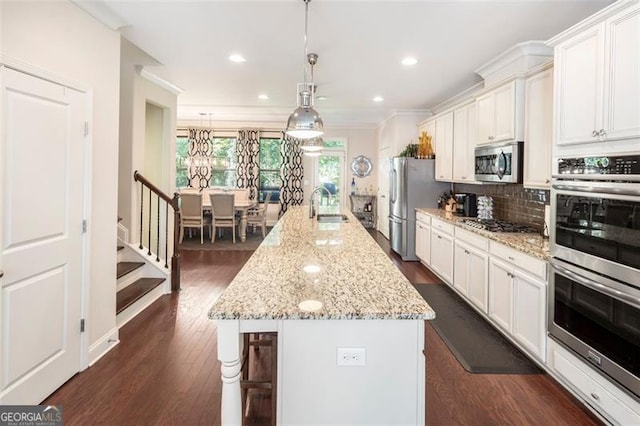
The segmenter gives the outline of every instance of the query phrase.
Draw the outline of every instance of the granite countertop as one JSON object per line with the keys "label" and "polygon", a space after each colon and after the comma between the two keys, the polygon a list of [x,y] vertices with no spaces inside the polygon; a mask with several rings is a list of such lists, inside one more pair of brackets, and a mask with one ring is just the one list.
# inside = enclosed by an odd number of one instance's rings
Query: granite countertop
{"label": "granite countertop", "polygon": [[550,259],[549,250],[549,240],[543,238],[540,235],[528,233],[519,233],[491,232],[466,225],[463,222],[463,217],[453,215],[452,213],[436,208],[417,208],[416,210],[437,218],[446,221],[462,228],[503,244],[524,253],[538,258],[544,260]]}
{"label": "granite countertop", "polygon": [[341,212],[349,217],[349,223],[320,223],[315,219],[308,218],[308,206],[290,207],[211,309],[208,317],[213,319],[435,319],[435,313],[352,214],[348,211]]}

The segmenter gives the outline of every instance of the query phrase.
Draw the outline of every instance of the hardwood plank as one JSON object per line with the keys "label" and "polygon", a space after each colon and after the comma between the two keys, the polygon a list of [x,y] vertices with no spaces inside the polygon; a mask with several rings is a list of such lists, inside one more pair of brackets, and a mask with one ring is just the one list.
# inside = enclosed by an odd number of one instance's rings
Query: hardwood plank
{"label": "hardwood plank", "polygon": [[[163,296],[120,330],[121,343],[93,366],[75,376],[42,403],[63,405],[64,425],[110,424],[127,425],[154,424],[220,424],[219,410],[221,393],[220,366],[217,360],[216,322],[207,319],[208,310],[248,259],[252,253],[241,251],[191,251],[182,251],[182,289],[179,293]],[[594,425],[600,423],[587,410],[547,375],[484,375],[466,373],[431,326],[426,326],[426,417],[428,425],[481,425],[510,424]],[[409,280],[418,283],[440,282],[436,276],[418,262],[403,262],[388,250],[388,241],[378,233],[372,233],[374,237]],[[250,425],[269,424],[270,397],[254,392],[249,402]],[[252,369],[257,376],[268,375],[270,350],[251,354]]]}

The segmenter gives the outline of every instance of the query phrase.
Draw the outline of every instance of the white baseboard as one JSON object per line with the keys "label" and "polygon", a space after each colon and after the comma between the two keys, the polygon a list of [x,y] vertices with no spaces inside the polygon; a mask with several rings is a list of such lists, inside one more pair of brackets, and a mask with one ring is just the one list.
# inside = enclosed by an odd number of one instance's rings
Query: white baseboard
{"label": "white baseboard", "polygon": [[94,364],[114,347],[119,343],[119,330],[117,327],[112,329],[106,334],[89,347],[89,351],[88,358],[89,362],[88,365],[91,366]]}

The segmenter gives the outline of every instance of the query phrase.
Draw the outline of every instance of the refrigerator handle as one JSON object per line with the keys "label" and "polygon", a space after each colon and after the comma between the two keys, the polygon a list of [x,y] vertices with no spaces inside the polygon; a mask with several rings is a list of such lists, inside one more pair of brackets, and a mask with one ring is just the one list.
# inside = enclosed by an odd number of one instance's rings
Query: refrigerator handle
{"label": "refrigerator handle", "polygon": [[395,168],[393,168],[391,172],[392,174],[392,183],[391,187],[390,200],[393,205],[394,203],[395,205],[397,193],[396,195],[397,185],[397,172]]}

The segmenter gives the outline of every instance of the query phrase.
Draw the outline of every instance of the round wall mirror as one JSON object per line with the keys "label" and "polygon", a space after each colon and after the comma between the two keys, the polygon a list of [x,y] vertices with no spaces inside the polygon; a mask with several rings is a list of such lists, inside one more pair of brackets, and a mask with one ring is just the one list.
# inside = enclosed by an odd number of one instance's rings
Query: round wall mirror
{"label": "round wall mirror", "polygon": [[351,169],[354,175],[361,178],[370,175],[372,168],[372,164],[370,159],[365,156],[361,155],[354,158],[351,164]]}

